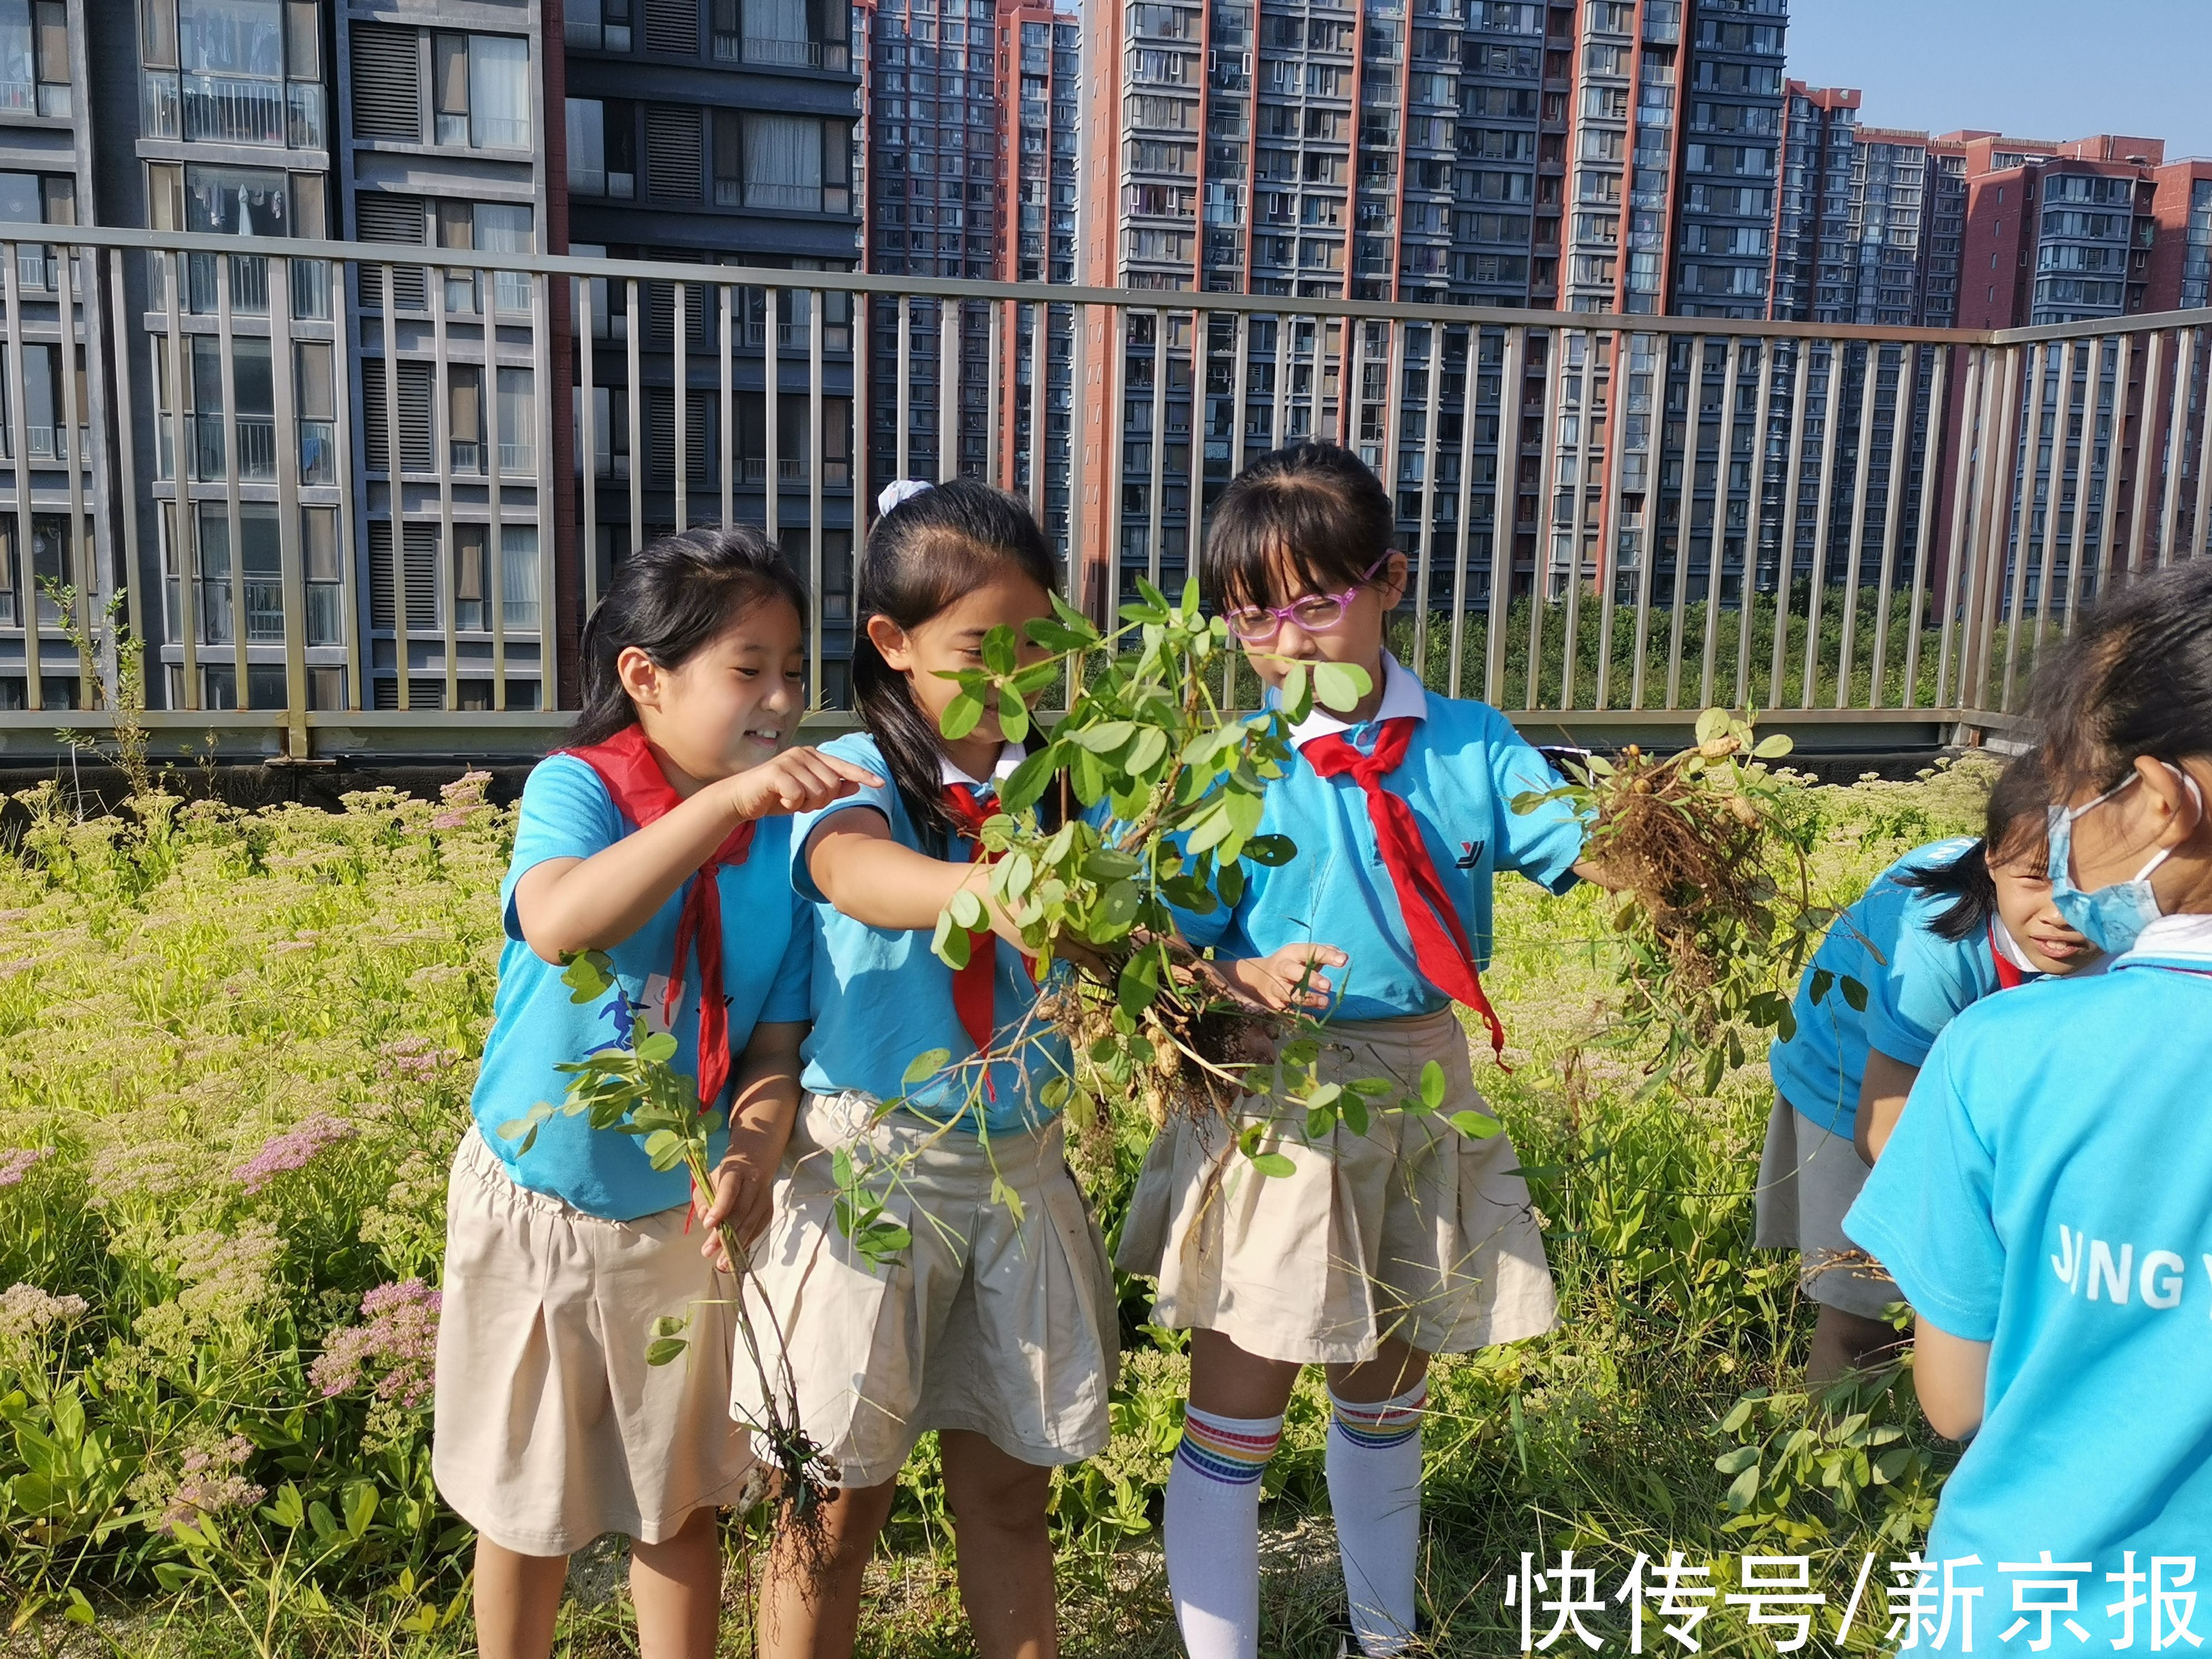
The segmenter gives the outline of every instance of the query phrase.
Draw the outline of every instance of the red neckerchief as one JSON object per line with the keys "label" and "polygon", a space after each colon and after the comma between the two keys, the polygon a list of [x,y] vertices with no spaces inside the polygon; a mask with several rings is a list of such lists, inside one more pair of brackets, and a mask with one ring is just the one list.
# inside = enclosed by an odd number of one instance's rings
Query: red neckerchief
{"label": "red neckerchief", "polygon": [[1436,988],[1478,1013],[1486,1024],[1501,1067],[1504,1037],[1502,1024],[1482,988],[1467,933],[1422,840],[1414,811],[1404,798],[1384,788],[1382,781],[1404,761],[1417,720],[1408,715],[1382,720],[1372,754],[1363,754],[1341,734],[1328,734],[1302,744],[1302,752],[1323,779],[1348,775],[1361,787],[1370,808],[1379,852],[1396,894],[1420,972]]}
{"label": "red neckerchief", "polygon": [[[701,981],[698,1036],[699,1093],[702,1113],[717,1104],[732,1068],[723,973],[723,939],[718,872],[746,861],[757,823],[741,823],[706,860],[691,880],[681,908],[662,1015],[664,1024],[672,1024],[683,995],[685,965],[696,951]],[[559,751],[585,761],[601,779],[619,811],[641,830],[680,805],[682,799],[662,771],[638,725],[631,725],[601,744]]]}
{"label": "red neckerchief", "polygon": [[[997,939],[994,933],[986,930],[969,933],[970,951],[967,965],[954,973],[953,994],[956,1012],[961,1024],[980,1054],[988,1054],[994,1026],[994,991]],[[982,825],[999,811],[995,791],[979,796],[957,782],[945,785],[944,799],[961,824],[965,837],[975,843],[971,861],[988,862],[981,841]]]}
{"label": "red neckerchief", "polygon": [[1998,946],[1996,936],[1996,924],[1993,920],[1989,931],[1990,949],[2000,990],[2014,988],[2026,982],[2027,974],[2007,957]]}

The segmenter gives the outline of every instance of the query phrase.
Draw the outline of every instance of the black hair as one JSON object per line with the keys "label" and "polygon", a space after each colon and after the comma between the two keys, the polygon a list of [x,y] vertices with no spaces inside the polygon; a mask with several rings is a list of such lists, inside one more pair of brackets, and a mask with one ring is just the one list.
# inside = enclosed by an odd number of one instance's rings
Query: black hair
{"label": "black hair", "polygon": [[1929,919],[1930,931],[1952,942],[1962,942],[1986,931],[1997,914],[1997,895],[1990,864],[1992,854],[2002,863],[2032,856],[2045,842],[2050,787],[2039,756],[2033,753],[2011,761],[1993,787],[1986,805],[1984,834],[1954,860],[1911,871],[1896,878],[1900,886],[1952,902]]}
{"label": "black hair", "polygon": [[880,615],[909,633],[1011,567],[1030,577],[1049,594],[1058,586],[1058,572],[1051,548],[1024,500],[975,480],[958,477],[910,496],[878,519],[866,538],[859,568],[851,672],[855,704],[867,729],[875,740],[926,850],[942,854],[960,830],[942,798],[940,734],[915,701],[905,675],[891,669],[867,633],[867,622]]}
{"label": "black hair", "polygon": [[1331,444],[1302,443],[1273,450],[1254,461],[1228,483],[1216,504],[1200,562],[1201,589],[1215,608],[1283,601],[1270,588],[1285,563],[1315,592],[1337,592],[1361,582],[1376,563],[1395,550],[1395,513],[1392,499],[1373,471],[1351,450]]}
{"label": "black hair", "polygon": [[637,712],[616,670],[623,651],[635,646],[659,667],[674,670],[731,626],[753,605],[779,598],[789,603],[804,620],[807,614],[805,587],[776,545],[751,526],[692,528],[659,536],[616,567],[610,586],[586,623],[582,636],[583,703],[566,741],[580,748],[606,741],[638,720]]}
{"label": "black hair", "polygon": [[2058,653],[2038,675],[2031,704],[2055,799],[2110,788],[2124,780],[2139,757],[2172,761],[2212,755],[2212,558],[2203,558],[2134,578],[2087,613]]}

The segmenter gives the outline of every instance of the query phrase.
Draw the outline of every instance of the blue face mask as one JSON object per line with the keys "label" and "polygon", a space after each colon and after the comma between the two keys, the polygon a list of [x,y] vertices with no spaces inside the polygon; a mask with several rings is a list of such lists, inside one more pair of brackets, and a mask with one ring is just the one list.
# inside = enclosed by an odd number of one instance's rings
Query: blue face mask
{"label": "blue face mask", "polygon": [[[2115,957],[2131,948],[2145,928],[2163,914],[2149,878],[2170,857],[2172,848],[2159,849],[2132,878],[2085,893],[2075,886],[2071,877],[2071,827],[2078,818],[2112,800],[2139,780],[2140,774],[2134,775],[2091,802],[2069,809],[2054,805],[2049,809],[2049,868],[2052,903],[2066,924]],[[2202,809],[2203,797],[2192,776],[2171,767],[2183,779]]]}

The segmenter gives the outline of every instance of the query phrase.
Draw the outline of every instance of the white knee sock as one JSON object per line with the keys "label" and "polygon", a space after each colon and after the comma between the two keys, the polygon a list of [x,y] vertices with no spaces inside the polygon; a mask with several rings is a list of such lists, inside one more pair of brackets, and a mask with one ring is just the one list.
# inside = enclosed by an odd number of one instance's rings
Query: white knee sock
{"label": "white knee sock", "polygon": [[1391,1400],[1372,1403],[1346,1401],[1331,1391],[1333,1411],[1326,1446],[1326,1472],[1339,1538],[1352,1628],[1364,1654],[1391,1656],[1407,1650],[1414,1631],[1416,1568],[1420,1532],[1421,1417],[1427,1395],[1425,1380]]}
{"label": "white knee sock", "polygon": [[1172,1465],[1166,1492],[1164,1535],[1171,1597],[1189,1659],[1255,1659],[1258,1640],[1258,1512],[1262,1474],[1281,1437],[1283,1419],[1242,1419],[1219,1416],[1188,1407],[1185,1431]]}

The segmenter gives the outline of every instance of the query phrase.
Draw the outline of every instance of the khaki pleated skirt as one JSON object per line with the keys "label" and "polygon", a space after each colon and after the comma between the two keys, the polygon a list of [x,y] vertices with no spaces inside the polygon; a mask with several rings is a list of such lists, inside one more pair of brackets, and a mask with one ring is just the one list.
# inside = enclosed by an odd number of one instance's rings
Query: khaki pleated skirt
{"label": "khaki pleated skirt", "polygon": [[1778,1093],[1770,1117],[1754,1200],[1754,1248],[1796,1249],[1801,1253],[1800,1286],[1808,1299],[1869,1319],[1881,1319],[1889,1304],[1905,1299],[1895,1282],[1849,1240],[1841,1224],[1871,1171],[1850,1137],[1812,1121]]}
{"label": "khaki pleated skirt", "polygon": [[[695,1510],[740,1502],[755,1465],[748,1435],[726,1413],[734,1328],[732,1279],[718,1275],[699,1253],[699,1232],[686,1233],[684,1206],[627,1222],[601,1219],[516,1184],[473,1127],[459,1146],[449,1183],[447,1245],[436,1357],[433,1474],[441,1492],[456,1512],[492,1541],[527,1556],[567,1556],[609,1531],[653,1544],[672,1537]],[[690,1315],[689,1344],[682,1357],[656,1368],[645,1360],[655,1319]]]}
{"label": "khaki pleated skirt", "polygon": [[[1046,1466],[1074,1462],[1103,1449],[1110,1433],[1109,1401],[1119,1364],[1115,1294],[1099,1230],[1066,1163],[1062,1126],[994,1135],[987,1146],[970,1128],[947,1129],[902,1109],[878,1118],[878,1104],[863,1094],[803,1098],[777,1190],[775,1217],[755,1255],[749,1294],[772,1383],[786,1354],[802,1425],[838,1467],[842,1486],[864,1489],[891,1480],[926,1430],[974,1431],[1018,1461]],[[833,1156],[849,1151],[861,1186],[884,1194],[889,1214],[908,1231],[912,1242],[885,1267],[860,1256],[837,1224]],[[759,1420],[761,1376],[743,1359],[735,1365],[730,1412],[740,1424]],[[1017,1197],[1020,1212],[993,1192],[999,1181]]]}
{"label": "khaki pleated skirt", "polygon": [[[1358,1363],[1374,1358],[1381,1341],[1394,1336],[1427,1353],[1462,1352],[1538,1334],[1557,1324],[1555,1299],[1538,1224],[1507,1134],[1473,1139],[1450,1127],[1450,1115],[1485,1106],[1472,1081],[1468,1037],[1451,1011],[1430,1015],[1330,1024],[1320,1070],[1328,1081],[1387,1077],[1413,1094],[1429,1060],[1441,1064],[1448,1084],[1445,1104],[1433,1115],[1374,1110],[1364,1135],[1340,1122],[1311,1145],[1304,1139],[1303,1108],[1279,1109],[1270,1097],[1247,1097],[1239,1121],[1173,1120],[1154,1140],[1139,1177],[1116,1259],[1122,1270],[1158,1279],[1155,1320],[1165,1327],[1214,1329],[1254,1355],[1296,1363]],[[1235,1148],[1237,1132],[1255,1121],[1267,1127],[1261,1145],[1290,1158],[1294,1174],[1263,1176]]]}

